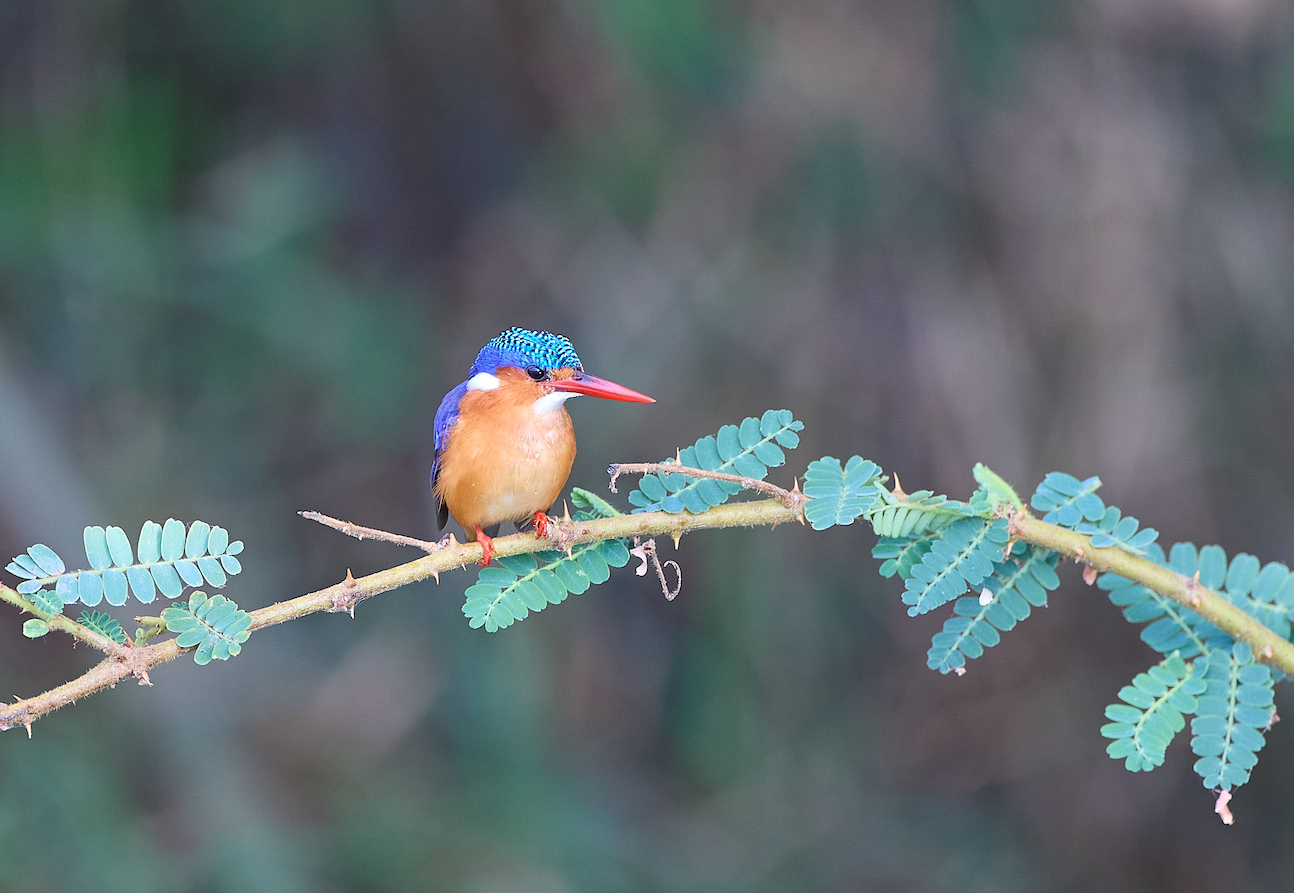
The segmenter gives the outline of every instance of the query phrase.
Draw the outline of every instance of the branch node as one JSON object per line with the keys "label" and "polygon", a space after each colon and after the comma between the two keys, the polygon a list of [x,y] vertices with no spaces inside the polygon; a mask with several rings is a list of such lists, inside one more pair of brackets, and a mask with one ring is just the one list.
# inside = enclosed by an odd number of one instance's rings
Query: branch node
{"label": "branch node", "polygon": [[1198,569],[1193,576],[1186,581],[1185,588],[1191,607],[1198,607],[1201,602],[1200,591],[1202,587],[1200,580],[1200,575]]}
{"label": "branch node", "polygon": [[347,612],[354,620],[356,603],[363,597],[363,593],[348,567],[346,578],[338,586],[337,591],[333,593],[329,611],[334,613]]}
{"label": "branch node", "polygon": [[555,548],[564,552],[569,556],[572,552],[575,538],[578,532],[576,525],[569,512],[569,504],[564,502],[564,513],[561,519],[551,519],[547,539],[554,544]]}
{"label": "branch node", "polygon": [[148,686],[152,685],[148,672],[149,662],[142,649],[137,648],[128,640],[127,644],[111,655],[110,660],[123,666],[124,674],[139,679],[139,684]]}

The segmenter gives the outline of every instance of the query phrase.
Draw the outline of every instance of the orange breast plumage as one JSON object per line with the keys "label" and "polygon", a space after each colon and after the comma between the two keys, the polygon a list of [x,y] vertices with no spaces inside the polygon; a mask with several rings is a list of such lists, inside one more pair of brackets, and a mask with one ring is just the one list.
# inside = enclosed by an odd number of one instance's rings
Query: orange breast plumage
{"label": "orange breast plumage", "polygon": [[462,399],[457,420],[446,433],[436,483],[436,493],[456,520],[470,535],[477,524],[484,528],[505,521],[522,521],[550,507],[557,499],[570,474],[577,447],[569,414],[559,405],[537,413],[535,404],[544,394],[539,386],[507,376],[502,386],[489,390],[469,390]]}

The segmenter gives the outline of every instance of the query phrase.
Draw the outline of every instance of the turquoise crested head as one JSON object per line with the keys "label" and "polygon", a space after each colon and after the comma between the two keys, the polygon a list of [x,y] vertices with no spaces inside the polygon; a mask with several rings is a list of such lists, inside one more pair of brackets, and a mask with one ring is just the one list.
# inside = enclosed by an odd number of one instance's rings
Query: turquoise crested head
{"label": "turquoise crested head", "polygon": [[514,326],[489,341],[478,354],[468,374],[472,376],[482,372],[493,373],[500,367],[514,366],[522,369],[533,365],[545,370],[568,368],[581,372],[582,364],[570,340],[564,336],[544,331],[536,331]]}

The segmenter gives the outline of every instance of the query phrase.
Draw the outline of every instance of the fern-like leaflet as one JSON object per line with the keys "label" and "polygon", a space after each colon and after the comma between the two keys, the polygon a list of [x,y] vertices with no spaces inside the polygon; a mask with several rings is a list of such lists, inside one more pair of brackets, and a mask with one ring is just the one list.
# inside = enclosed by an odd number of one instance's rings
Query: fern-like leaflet
{"label": "fern-like leaflet", "polygon": [[1097,548],[1116,547],[1133,554],[1145,556],[1148,548],[1158,537],[1158,532],[1153,528],[1139,528],[1139,520],[1132,516],[1123,516],[1120,509],[1108,505],[1097,522],[1081,522],[1074,527],[1076,532],[1089,534],[1091,545]]}
{"label": "fern-like leaflet", "polygon": [[1203,675],[1206,687],[1199,700],[1192,726],[1192,751],[1201,757],[1193,766],[1206,788],[1230,790],[1247,782],[1260,750],[1265,743],[1264,732],[1274,719],[1272,671],[1267,666],[1254,662],[1252,650],[1246,643],[1237,643],[1231,650],[1216,649],[1208,656]]}
{"label": "fern-like leaflet", "polygon": [[1145,556],[1150,546],[1158,537],[1158,532],[1152,528],[1139,528],[1139,522],[1135,517],[1123,515],[1117,507],[1107,507],[1095,491],[1102,484],[1097,476],[1082,481],[1061,471],[1047,474],[1030,501],[1033,507],[1047,513],[1043,520],[1090,536],[1092,546],[1098,548],[1116,547],[1135,555]]}
{"label": "fern-like leaflet", "polygon": [[979,597],[968,596],[957,599],[954,605],[954,615],[933,638],[927,657],[928,666],[944,674],[963,671],[966,660],[979,657],[985,649],[998,645],[1000,632],[1006,632],[1030,616],[1031,607],[1044,607],[1047,602],[1047,592],[1060,586],[1054,567],[1059,557],[1056,553],[1017,543],[1010,559],[995,566],[994,575],[985,582],[984,590]]}
{"label": "fern-like leaflet", "polygon": [[873,547],[872,552],[873,557],[884,560],[878,572],[883,577],[889,578],[897,574],[904,581],[910,578],[912,567],[919,563],[929,551],[932,542],[938,537],[938,533],[928,533],[914,538],[892,537],[881,537]]}
{"label": "fern-like leaflet", "polygon": [[204,584],[222,587],[229,577],[242,571],[238,557],[244,545],[239,541],[231,542],[226,530],[197,520],[186,529],[184,523],[170,518],[163,526],[150,521],[144,522],[134,552],[124,531],[118,527],[85,527],[83,538],[90,570],[69,572],[59,555],[41,543],[33,546],[6,566],[9,572],[23,579],[16,590],[34,601],[42,591],[54,594],[62,605],[79,601],[90,608],[104,601],[113,606],[124,605],[131,592],[139,602],[151,603],[159,590],[167,598],[179,597],[185,588]]}
{"label": "fern-like leaflet", "polygon": [[[610,578],[610,567],[623,567],[630,559],[629,549],[623,540],[611,539],[572,547],[570,554],[552,550],[499,558],[495,564],[479,570],[477,583],[466,589],[463,612],[472,628],[484,627],[488,633],[505,628],[552,604],[560,604],[569,593],[581,594],[594,584],[602,583]],[[576,514],[576,520],[589,520],[585,512]]]}
{"label": "fern-like leaflet", "polygon": [[1006,519],[989,520],[963,517],[949,525],[931,544],[930,550],[919,563],[912,566],[910,577],[906,580],[903,602],[909,606],[908,613],[913,616],[927,612],[952,600],[966,591],[968,587],[978,586],[994,573],[994,565],[1003,559],[1003,549],[1008,539]]}
{"label": "fern-like leaflet", "polygon": [[1185,727],[1184,714],[1194,713],[1197,708],[1197,697],[1206,691],[1206,683],[1194,664],[1186,664],[1179,654],[1174,653],[1146,672],[1138,674],[1118,695],[1122,702],[1108,705],[1104,713],[1112,722],[1100,727],[1102,736],[1114,739],[1106,749],[1112,758],[1125,760],[1125,767],[1130,771],[1148,771],[1162,764],[1168,746],[1175,735]]}
{"label": "fern-like leaflet", "polygon": [[987,514],[988,505],[972,505],[924,490],[909,494],[879,486],[875,488],[878,497],[864,514],[878,536],[903,539],[940,531],[958,520]]}
{"label": "fern-like leaflet", "polygon": [[76,621],[82,625],[114,641],[118,644],[126,644],[127,636],[119,622],[108,614],[100,611],[87,611],[83,610]]}
{"label": "fern-like leaflet", "polygon": [[[768,410],[760,418],[748,417],[739,425],[724,425],[716,435],[703,437],[692,446],[679,451],[678,462],[685,467],[737,475],[754,480],[764,480],[770,468],[785,464],[783,448],[792,449],[799,445],[798,431],[804,427],[788,410]],[[670,513],[690,512],[698,514],[723,503],[743,488],[737,482],[702,478],[692,478],[682,474],[645,474],[628,497],[636,512],[661,510]]]}
{"label": "fern-like leaflet", "polygon": [[[626,540],[614,539],[574,546],[569,554],[550,550],[501,558],[478,573],[477,583],[467,589],[463,611],[473,629],[482,627],[493,633],[550,605],[563,602],[568,593],[582,594],[593,584],[605,582],[610,576],[610,567],[623,567],[630,558]],[[570,501],[581,509],[573,518],[578,521],[619,516],[623,514],[602,498],[582,488],[572,488]]]}
{"label": "fern-like leaflet", "polygon": [[169,631],[177,634],[176,644],[182,648],[196,647],[193,660],[199,665],[205,665],[213,659],[225,660],[240,653],[242,644],[250,637],[251,616],[222,595],[208,596],[199,589],[190,594],[189,603],[175,603],[160,614]]}
{"label": "fern-like leaflet", "polygon": [[863,515],[881,497],[875,484],[882,480],[880,466],[855,454],[842,466],[839,460],[829,456],[810,463],[805,475],[803,491],[809,500],[805,507],[805,518],[814,530],[822,530],[832,526],[852,524],[855,519]]}
{"label": "fern-like leaflet", "polygon": [[1097,521],[1103,516],[1105,507],[1101,499],[1094,494],[1101,485],[1100,479],[1094,476],[1081,481],[1071,475],[1061,472],[1051,472],[1046,475],[1029,502],[1033,508],[1046,513],[1043,521],[1072,529],[1079,523]]}

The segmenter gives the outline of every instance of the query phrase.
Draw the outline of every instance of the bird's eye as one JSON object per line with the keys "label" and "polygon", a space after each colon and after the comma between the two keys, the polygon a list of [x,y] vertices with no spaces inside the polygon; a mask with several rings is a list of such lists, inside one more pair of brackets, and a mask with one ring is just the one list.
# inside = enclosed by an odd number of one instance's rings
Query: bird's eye
{"label": "bird's eye", "polygon": [[535,381],[540,381],[544,380],[548,377],[548,373],[537,365],[529,365],[525,370],[528,376]]}

